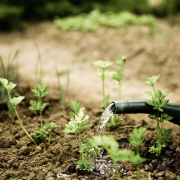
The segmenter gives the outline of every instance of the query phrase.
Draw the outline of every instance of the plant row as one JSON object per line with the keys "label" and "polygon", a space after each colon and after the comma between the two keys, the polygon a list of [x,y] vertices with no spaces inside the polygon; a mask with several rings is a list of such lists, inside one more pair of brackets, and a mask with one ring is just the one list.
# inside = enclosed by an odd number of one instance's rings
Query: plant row
{"label": "plant row", "polygon": [[[69,113],[71,116],[70,120],[64,129],[64,133],[71,133],[75,134],[76,141],[79,146],[80,160],[76,164],[76,168],[82,170],[90,170],[93,168],[93,164],[89,161],[92,156],[100,155],[100,150],[97,146],[103,147],[107,152],[113,161],[115,169],[118,179],[121,179],[116,165],[118,161],[119,162],[129,161],[135,165],[138,173],[138,179],[140,179],[139,165],[147,160],[144,158],[140,157],[139,151],[139,147],[143,141],[142,136],[146,129],[145,127],[137,129],[135,128],[132,133],[129,134],[130,138],[129,142],[132,146],[136,148],[136,152],[127,149],[121,150],[118,149],[118,144],[115,140],[113,136],[94,136],[88,139],[85,139],[85,144],[81,136],[83,129],[91,127],[91,124],[88,123],[89,116],[84,114],[85,108],[79,106],[81,104],[74,101],[71,101],[71,106],[72,111]],[[172,117],[165,113],[163,113],[163,107],[167,105],[170,100],[164,99],[169,93],[168,91],[162,92],[159,90],[155,90],[155,83],[159,80],[160,75],[156,75],[149,78],[148,77],[144,83],[152,87],[153,91],[145,91],[145,93],[151,96],[152,100],[146,102],[157,112],[153,115],[149,115],[149,118],[154,119],[157,123],[157,135],[156,146],[150,147],[149,152],[156,153],[160,157],[162,148],[166,147],[166,142],[174,140],[171,136],[172,129],[166,129],[162,127],[163,121],[168,121],[172,119]],[[37,101],[30,100],[30,105],[29,109],[34,111],[38,111],[40,115],[41,124],[41,128],[38,130],[34,130],[34,137],[39,138],[41,142],[46,143],[47,137],[49,145],[51,140],[51,135],[52,129],[56,127],[56,124],[52,122],[48,125],[44,126],[42,117],[42,113],[48,103],[42,103],[42,98],[46,96],[51,93],[49,91],[45,91],[47,84],[37,84],[37,89],[31,89],[35,97],[37,97]],[[102,109],[106,109],[109,104],[108,100],[109,100],[110,95],[106,96],[104,88],[105,88],[105,79],[113,75],[113,79],[118,82],[119,86],[118,97],[120,101],[121,90],[121,86],[122,80],[125,75],[123,72],[123,68],[127,58],[124,56],[115,62],[116,65],[120,66],[120,69],[116,71],[110,71],[104,70],[109,67],[114,63],[109,61],[105,61],[99,60],[92,63],[99,68],[94,74],[102,80],[103,103],[101,106]],[[13,83],[4,78],[0,78],[1,83],[7,92],[7,98],[11,105],[16,115],[23,130],[31,141],[36,145],[37,145],[34,140],[26,130],[23,125],[21,118],[20,118],[16,108],[19,103],[26,97],[22,96],[16,97],[11,98],[11,92],[17,85]],[[116,116],[116,118],[112,120],[110,125],[108,129],[112,130],[121,120],[121,116]]]}

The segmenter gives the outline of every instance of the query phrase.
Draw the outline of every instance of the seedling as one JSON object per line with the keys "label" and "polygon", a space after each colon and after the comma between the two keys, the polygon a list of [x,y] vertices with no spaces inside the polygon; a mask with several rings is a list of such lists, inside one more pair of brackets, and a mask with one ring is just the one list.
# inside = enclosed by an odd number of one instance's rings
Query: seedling
{"label": "seedling", "polygon": [[42,114],[42,112],[47,105],[49,103],[44,103],[41,105],[42,102],[41,101],[42,98],[47,95],[51,93],[50,91],[43,91],[46,89],[47,85],[48,84],[38,84],[37,87],[37,89],[31,89],[34,94],[34,96],[38,98],[40,100],[37,102],[33,100],[30,100],[31,107],[30,105],[29,109],[31,110],[35,110],[39,112],[40,114],[41,124],[41,128],[43,127]]}
{"label": "seedling", "polygon": [[[11,60],[11,54],[9,55],[7,69],[5,67],[1,56],[0,55],[0,59],[2,67],[4,74],[4,79],[5,79],[9,80],[9,74],[13,63],[17,56],[19,52],[19,50],[17,50]],[[1,85],[0,88],[1,93],[1,97],[2,101],[6,103],[10,112],[12,119],[14,119],[14,110],[12,106],[9,101],[8,95],[5,91],[5,87]],[[14,78],[17,82],[18,80],[17,73]]]}
{"label": "seedling", "polygon": [[34,96],[35,96],[40,100],[37,102],[33,100],[30,100],[31,107],[30,105],[29,109],[31,110],[35,110],[39,112],[41,121],[41,129],[39,130],[34,130],[33,132],[35,133],[34,137],[39,138],[40,138],[41,142],[45,143],[46,142],[46,138],[48,134],[50,134],[49,137],[49,143],[50,145],[51,136],[51,132],[53,128],[57,127],[55,123],[51,122],[48,126],[44,126],[43,123],[42,117],[42,113],[44,109],[47,105],[49,103],[43,103],[42,105],[41,99],[45,96],[51,93],[50,91],[43,91],[46,89],[47,85],[48,84],[38,84],[37,87],[37,89],[31,89],[34,94]]}
{"label": "seedling", "polygon": [[34,137],[36,138],[40,138],[41,142],[46,143],[46,138],[49,133],[49,143],[50,145],[51,137],[51,133],[53,128],[57,127],[57,125],[53,122],[52,122],[50,123],[48,124],[50,125],[44,126],[39,130],[34,130],[33,132],[35,133]]}
{"label": "seedling", "polygon": [[7,91],[8,95],[9,101],[11,104],[18,118],[20,124],[23,130],[26,134],[32,141],[35,145],[37,145],[30,135],[29,134],[24,127],[20,118],[16,109],[16,107],[20,102],[21,104],[21,101],[26,97],[22,96],[11,98],[11,97],[10,93],[12,89],[14,89],[16,86],[16,84],[11,83],[13,82],[8,83],[8,80],[3,78],[0,78],[0,81],[3,85]]}
{"label": "seedling", "polygon": [[36,67],[35,74],[36,80],[35,78],[36,85],[39,84],[43,83],[42,82],[42,79],[44,74],[43,67],[43,61],[42,60],[40,51],[37,43],[36,42],[35,40],[34,42],[38,53],[38,57],[36,63]]}
{"label": "seedling", "polygon": [[146,84],[152,86],[153,90],[152,92],[150,91],[145,91],[145,93],[151,96],[152,100],[145,102],[151,106],[153,106],[153,109],[156,110],[154,115],[149,115],[149,118],[157,121],[157,134],[156,149],[154,146],[150,147],[150,148],[149,152],[154,153],[158,153],[156,154],[161,155],[161,149],[164,147],[166,147],[166,140],[171,141],[174,139],[170,136],[172,129],[166,129],[161,127],[161,124],[165,122],[163,121],[168,121],[172,119],[174,117],[168,115],[167,113],[163,113],[163,107],[167,105],[169,101],[170,100],[164,98],[171,92],[166,91],[162,93],[160,90],[156,91],[154,87],[155,83],[156,83],[160,76],[161,75],[155,75],[150,78],[147,78],[146,81],[143,82]]}
{"label": "seedling", "polygon": [[138,129],[136,127],[133,131],[133,133],[129,133],[130,139],[129,141],[132,146],[136,148],[136,158],[129,159],[129,161],[135,165],[137,170],[138,178],[138,180],[142,179],[140,177],[139,163],[140,164],[146,161],[146,159],[145,158],[141,158],[139,152],[139,147],[143,141],[143,139],[141,138],[144,133],[145,132],[147,128],[143,127],[142,127]]}
{"label": "seedling", "polygon": [[69,68],[67,71],[67,82],[65,91],[63,93],[63,90],[60,82],[59,73],[58,71],[56,61],[55,63],[55,67],[56,75],[58,83],[59,91],[61,99],[61,105],[64,112],[65,108],[65,104],[64,106],[66,96],[68,91],[70,79],[69,76]]}
{"label": "seedling", "polygon": [[[70,133],[74,133],[75,135],[76,140],[79,146],[80,150],[79,149],[80,155],[80,161],[76,162],[76,168],[82,170],[88,170],[88,171],[93,168],[93,166],[90,162],[89,159],[92,155],[96,154],[100,155],[100,150],[96,147],[92,145],[92,139],[87,139],[85,140],[87,145],[83,144],[83,142],[81,136],[81,130],[92,126],[88,122],[89,117],[87,114],[85,117],[84,112],[85,108],[80,108],[80,103],[76,103],[76,102],[71,100],[71,109],[73,110],[68,113],[72,116],[69,123],[65,125],[67,126],[66,127],[63,131],[67,134]],[[79,136],[77,135],[78,133],[79,135]]]}
{"label": "seedling", "polygon": [[136,165],[138,165],[143,162],[145,161],[145,159],[140,157],[140,155],[139,154],[135,155],[135,152],[131,150],[123,149],[124,150],[119,150],[119,146],[117,142],[115,140],[113,136],[112,135],[110,136],[94,136],[93,139],[93,145],[95,146],[99,146],[104,148],[105,149],[112,160],[113,162],[116,174],[117,174],[118,180],[122,180],[121,179],[117,166],[117,162],[122,162],[129,161]]}
{"label": "seedling", "polygon": [[[115,76],[114,74],[112,79],[118,82],[119,86],[118,100],[120,101],[121,93],[121,89],[122,79],[124,78],[125,74],[123,72],[123,68],[127,58],[126,56],[122,56],[122,58],[117,60],[116,60],[115,64],[121,67],[121,68],[117,70]],[[116,125],[120,123],[122,119],[121,116],[116,115],[114,119],[113,120],[113,116],[111,120],[112,121],[107,122],[107,128],[110,132],[111,131],[115,128]]]}
{"label": "seedling", "polygon": [[94,61],[93,64],[93,65],[98,67],[101,69],[97,69],[97,72],[93,72],[93,74],[100,78],[102,80],[102,84],[103,98],[103,104],[101,106],[102,109],[106,109],[106,108],[110,103],[108,102],[110,95],[105,96],[105,90],[104,85],[105,85],[104,83],[105,79],[116,74],[116,72],[114,71],[107,71],[107,70],[105,71],[106,68],[110,67],[113,63],[109,61],[105,61],[99,60],[98,61]]}

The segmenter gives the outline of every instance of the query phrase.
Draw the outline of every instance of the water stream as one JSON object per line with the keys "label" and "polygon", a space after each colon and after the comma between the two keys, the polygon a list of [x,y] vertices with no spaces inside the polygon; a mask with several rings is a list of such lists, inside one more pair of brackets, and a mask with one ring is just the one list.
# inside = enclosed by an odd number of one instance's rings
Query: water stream
{"label": "water stream", "polygon": [[95,134],[97,136],[98,135],[102,135],[104,129],[106,125],[106,124],[111,117],[114,113],[111,111],[111,108],[113,104],[112,102],[105,110],[102,114],[102,115],[98,124]]}

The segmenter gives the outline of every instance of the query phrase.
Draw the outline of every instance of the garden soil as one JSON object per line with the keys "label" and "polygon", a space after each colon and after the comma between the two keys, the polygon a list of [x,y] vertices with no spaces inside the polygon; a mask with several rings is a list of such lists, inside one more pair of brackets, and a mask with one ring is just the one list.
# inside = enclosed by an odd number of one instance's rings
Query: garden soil
{"label": "garden soil", "polygon": [[[58,126],[53,130],[51,144],[42,144],[38,139],[34,138],[38,146],[35,146],[27,137],[21,128],[17,119],[12,120],[5,104],[0,100],[0,180],[5,180],[11,177],[19,177],[20,180],[58,180],[63,179],[67,180],[74,179],[112,180],[117,178],[113,171],[113,165],[105,151],[97,163],[104,167],[104,172],[100,171],[98,166],[92,172],[83,172],[75,169],[75,164],[79,159],[79,149],[73,134],[65,134],[63,131],[65,124],[69,122],[70,100],[80,102],[81,106],[85,107],[85,113],[90,115],[89,122],[93,127],[83,130],[82,135],[83,139],[93,137],[98,122],[103,111],[99,107],[102,103],[102,83],[100,79],[93,75],[92,71],[96,71],[97,68],[93,66],[92,62],[96,60],[108,60],[114,62],[126,54],[127,60],[124,66],[124,70],[125,76],[122,83],[121,100],[140,99],[149,99],[148,95],[143,91],[152,89],[142,82],[153,75],[161,74],[160,79],[154,88],[172,92],[167,98],[173,103],[180,104],[180,100],[179,96],[180,92],[180,53],[179,49],[180,43],[180,28],[177,24],[173,27],[169,27],[166,21],[159,20],[154,38],[150,36],[150,32],[148,27],[125,27],[117,29],[107,28],[102,27],[95,32],[64,32],[56,28],[52,22],[45,22],[31,26],[27,30],[20,32],[4,33],[0,33],[0,55],[7,66],[9,54],[13,55],[19,48],[19,54],[15,64],[19,77],[18,89],[13,90],[12,95],[15,96],[21,95],[26,97],[17,108],[19,114],[27,131],[33,136],[33,130],[40,130],[40,119],[38,113],[28,109],[30,99],[35,99],[30,89],[35,87],[35,73],[38,54],[35,43],[37,43],[43,64],[43,73],[42,82],[47,84],[51,94],[44,98],[43,102],[49,102],[43,113],[43,121],[45,126],[50,122],[55,122]],[[142,179],[148,179],[148,172],[152,174],[152,179],[165,180],[169,180],[180,179],[180,127],[169,122],[164,122],[163,127],[168,128],[173,128],[172,135],[175,141],[167,143],[167,147],[163,149],[161,158],[157,160],[156,156],[149,153],[147,147],[155,145],[156,131],[156,123],[148,118],[146,114],[123,114],[123,121],[111,133],[104,129],[104,135],[114,135],[119,145],[120,149],[127,148],[134,149],[128,145],[129,134],[134,128],[121,128],[124,126],[147,127],[147,130],[143,136],[144,141],[140,148],[140,153],[142,157],[146,157],[147,161],[140,166]],[[70,69],[70,82],[67,96],[65,102],[65,111],[62,110],[55,70],[55,65],[54,61],[56,61],[63,89],[66,89],[67,75],[67,69]],[[137,172],[135,168],[131,163],[118,164],[119,170],[123,179],[137,179]],[[109,77],[105,82],[105,95],[110,94],[110,101],[118,100],[118,85]],[[116,70],[119,68],[113,64],[108,70]],[[13,79],[13,70],[9,78]],[[0,67],[0,73],[3,74],[2,67]]]}

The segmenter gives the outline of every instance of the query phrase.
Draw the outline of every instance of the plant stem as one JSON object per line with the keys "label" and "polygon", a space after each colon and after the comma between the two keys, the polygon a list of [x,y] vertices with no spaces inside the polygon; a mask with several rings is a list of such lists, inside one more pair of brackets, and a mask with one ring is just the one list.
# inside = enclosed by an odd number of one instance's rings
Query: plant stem
{"label": "plant stem", "polygon": [[[79,129],[79,136],[80,148],[81,149],[82,144],[81,137],[81,133]],[[83,155],[81,151],[81,160],[83,160]]]}
{"label": "plant stem", "polygon": [[151,174],[152,173],[148,172],[148,180],[151,180]]}
{"label": "plant stem", "polygon": [[118,179],[118,180],[122,180],[121,179],[117,166],[116,162],[113,162],[114,164],[115,171],[117,175]]}
{"label": "plant stem", "polygon": [[[13,107],[18,118],[20,124],[22,128],[26,134],[32,141],[35,145],[37,145],[30,135],[29,134],[25,129],[19,116],[15,106],[12,104],[12,108]],[[10,99],[10,95],[9,91],[7,91],[8,93],[9,101]]]}
{"label": "plant stem", "polygon": [[25,129],[18,114],[18,112],[17,112],[15,107],[13,106],[17,116],[20,124],[22,128],[26,134],[32,141],[35,145],[37,145],[30,135],[29,134]]}
{"label": "plant stem", "polygon": [[40,115],[41,123],[41,128],[43,128],[42,115],[42,111],[40,111]]}
{"label": "plant stem", "polygon": [[136,166],[138,176],[138,180],[142,179],[140,178],[140,174],[139,165]]}
{"label": "plant stem", "polygon": [[51,138],[51,132],[50,130],[49,140],[49,144],[50,144]]}
{"label": "plant stem", "polygon": [[118,129],[131,127],[135,127],[133,126],[122,126],[124,127],[119,127]]}
{"label": "plant stem", "polygon": [[[160,127],[161,129],[160,122],[159,124],[158,119],[156,119],[157,123],[157,136],[158,138]],[[158,155],[160,156],[161,155],[161,151],[162,147],[161,148],[161,143],[158,143],[157,146],[159,149],[159,151]],[[155,89],[153,85],[152,88],[153,86],[154,96],[155,94]]]}
{"label": "plant stem", "polygon": [[102,69],[102,73],[103,72],[102,74],[103,78],[102,76],[103,85],[102,83],[103,96],[103,102],[105,99],[105,94],[104,81],[104,69]]}
{"label": "plant stem", "polygon": [[62,96],[61,103],[63,111],[65,111],[65,104],[64,106],[66,96],[68,91],[70,78],[69,77],[69,68],[67,71],[67,81],[66,88]]}
{"label": "plant stem", "polygon": [[[81,142],[78,141],[77,134],[75,133],[76,140],[81,150]],[[80,159],[82,162],[82,152],[80,152]]]}
{"label": "plant stem", "polygon": [[118,99],[120,102],[121,92],[121,82],[123,81],[119,81],[119,95]]}

